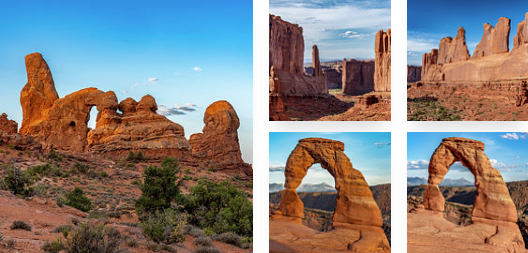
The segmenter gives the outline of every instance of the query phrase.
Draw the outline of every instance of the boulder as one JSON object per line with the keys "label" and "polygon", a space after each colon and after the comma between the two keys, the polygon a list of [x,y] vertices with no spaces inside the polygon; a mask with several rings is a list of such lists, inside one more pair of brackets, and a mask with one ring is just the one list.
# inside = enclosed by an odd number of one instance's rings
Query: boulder
{"label": "boulder", "polygon": [[376,35],[375,40],[375,61],[374,84],[374,90],[380,92],[391,92],[391,29],[387,29],[387,32],[383,32],[383,30],[379,30]]}
{"label": "boulder", "polygon": [[9,120],[7,117],[7,114],[3,113],[2,114],[0,117],[0,132],[7,134],[16,134],[18,131],[18,123],[13,120]]}

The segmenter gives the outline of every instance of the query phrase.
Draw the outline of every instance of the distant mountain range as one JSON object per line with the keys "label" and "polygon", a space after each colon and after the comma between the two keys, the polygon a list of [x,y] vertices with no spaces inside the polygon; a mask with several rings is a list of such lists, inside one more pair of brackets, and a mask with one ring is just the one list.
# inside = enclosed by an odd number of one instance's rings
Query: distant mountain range
{"label": "distant mountain range", "polygon": [[[324,182],[320,184],[303,184],[301,185],[297,188],[297,192],[336,192],[335,187]],[[270,183],[269,186],[269,193],[276,192],[283,190],[284,188],[283,184],[275,183]]]}
{"label": "distant mountain range", "polygon": [[[440,186],[444,186],[463,187],[469,187],[474,186],[474,183],[463,178],[455,179],[445,178],[440,184]],[[416,186],[424,184],[427,184],[427,180],[426,178],[418,177],[408,177],[407,180],[407,186]]]}

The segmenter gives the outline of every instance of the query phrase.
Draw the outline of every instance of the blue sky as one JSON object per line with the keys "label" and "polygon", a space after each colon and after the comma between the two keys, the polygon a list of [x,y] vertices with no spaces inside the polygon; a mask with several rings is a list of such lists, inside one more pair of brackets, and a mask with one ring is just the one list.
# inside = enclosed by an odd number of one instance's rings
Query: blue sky
{"label": "blue sky", "polygon": [[[426,133],[422,133],[410,132],[408,136],[407,176],[428,178],[428,164],[431,157],[435,150],[441,142],[443,138],[452,137],[461,137],[468,138],[484,142],[485,146],[484,152],[489,158],[492,163],[492,166],[500,171],[505,181],[513,181],[528,180],[528,133],[499,133],[495,132],[449,133],[438,132]],[[462,177],[474,183],[474,176],[468,169],[457,162],[451,166],[445,178],[458,179]]]}
{"label": "blue sky", "polygon": [[[312,137],[318,137],[341,141],[345,144],[345,153],[351,161],[354,168],[361,171],[369,185],[374,185],[387,183],[391,183],[391,137],[390,133],[380,132],[372,132],[358,133],[360,132],[333,133],[279,132],[271,132],[269,135],[270,144],[269,142],[269,177],[270,183],[278,183],[282,184],[285,182],[284,171],[284,167],[288,157],[295,147],[300,139]],[[303,183],[319,184],[324,182],[333,186],[335,185],[334,179],[328,171],[324,169],[318,164],[314,164],[308,171]]]}
{"label": "blue sky", "polygon": [[317,0],[269,0],[269,8],[270,14],[281,16],[283,20],[300,25],[303,29],[305,45],[305,62],[311,62],[312,45],[317,43],[321,60],[342,60],[343,58],[370,59],[374,59],[374,44],[376,32],[381,29],[385,30],[391,27],[391,0],[337,0],[333,1]]}
{"label": "blue sky", "polygon": [[[41,52],[51,69],[60,98],[81,89],[92,86],[104,91],[114,90],[120,101],[130,96],[138,101],[143,95],[152,94],[156,99],[162,113],[174,112],[170,119],[184,126],[187,138],[192,133],[201,132],[203,125],[203,114],[208,105],[218,100],[227,100],[235,107],[241,122],[239,132],[243,157],[248,162],[252,162],[252,64],[253,60],[252,1],[71,1],[7,1],[3,3],[0,18],[0,79],[2,107],[0,111],[5,112],[20,124],[22,115],[19,99],[20,92],[27,81],[23,56],[33,52]],[[96,116],[95,107],[92,111],[92,119]]]}
{"label": "blue sky", "polygon": [[522,0],[510,0],[506,2],[499,2],[490,0],[472,1],[442,0],[431,0],[427,1],[417,0],[409,0],[407,4],[408,10],[408,18],[407,22],[408,28],[407,40],[408,56],[408,65],[421,65],[423,53],[429,52],[434,48],[438,48],[440,40],[444,37],[455,37],[459,27],[463,27],[466,31],[466,41],[470,55],[472,55],[483,34],[483,24],[488,23],[494,27],[500,17],[506,17],[511,19],[510,42],[510,51],[513,47],[513,36],[516,35],[517,25],[524,20],[525,14],[528,10],[528,1]]}

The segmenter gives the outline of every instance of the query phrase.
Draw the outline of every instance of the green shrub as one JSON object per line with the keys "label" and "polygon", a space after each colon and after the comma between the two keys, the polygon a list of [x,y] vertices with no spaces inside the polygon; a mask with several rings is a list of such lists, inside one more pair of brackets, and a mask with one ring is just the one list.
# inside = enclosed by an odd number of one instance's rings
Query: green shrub
{"label": "green shrub", "polygon": [[66,234],[73,230],[74,230],[74,228],[73,226],[68,224],[69,225],[60,225],[51,230],[52,233],[66,233]]}
{"label": "green shrub", "polygon": [[81,224],[81,226],[70,232],[67,238],[65,247],[68,253],[89,253],[87,252],[116,253],[121,252],[122,237],[118,230],[112,227],[100,225]]}
{"label": "green shrub", "polygon": [[14,195],[21,196],[31,196],[32,194],[30,186],[32,184],[32,180],[27,171],[22,171],[17,167],[11,166],[7,168],[7,175],[4,180],[5,185]]}
{"label": "green shrub", "polygon": [[163,211],[155,211],[154,213],[150,213],[144,216],[143,220],[139,224],[142,230],[144,236],[150,239],[155,242],[169,244],[173,243],[177,243],[185,241],[184,228],[186,220],[186,216],[171,209],[167,209]]}
{"label": "green shrub", "polygon": [[79,162],[76,162],[73,167],[72,172],[78,172],[82,174],[86,174],[90,168],[91,167],[87,165]]}
{"label": "green shrub", "polygon": [[43,252],[48,253],[58,253],[62,250],[64,249],[64,245],[62,242],[61,238],[58,238],[54,241],[50,242],[46,242],[41,248]]}
{"label": "green shrub", "polygon": [[31,225],[25,222],[20,220],[15,220],[10,227],[11,230],[15,230],[18,229],[22,230],[31,231],[32,229]]}
{"label": "green shrub", "polygon": [[136,155],[134,152],[130,151],[128,156],[126,160],[132,162],[139,162],[145,160],[145,158],[140,150]]}
{"label": "green shrub", "polygon": [[180,172],[178,160],[171,158],[167,158],[162,162],[161,167],[153,166],[149,166],[144,172],[144,181],[140,186],[143,195],[137,200],[135,205],[137,214],[141,218],[146,213],[152,213],[156,211],[161,211],[171,207],[172,201],[180,194],[179,187],[179,182],[176,184],[177,175],[175,174]]}
{"label": "green shrub", "polygon": [[247,198],[247,194],[231,185],[229,181],[224,181],[220,183],[213,182],[206,179],[198,180],[198,185],[192,188],[190,193],[183,198],[180,202],[184,205],[184,209],[191,215],[190,223],[206,230],[211,229],[215,233],[219,234],[228,232],[232,232],[240,235],[252,237],[253,213],[253,205]]}
{"label": "green shrub", "polygon": [[56,150],[51,150],[48,155],[48,157],[49,159],[62,161],[63,159],[64,158],[55,151]]}
{"label": "green shrub", "polygon": [[65,199],[64,204],[85,212],[87,212],[92,209],[91,208],[91,201],[88,197],[84,196],[84,193],[82,189],[78,187],[75,187],[75,189],[67,194]]}

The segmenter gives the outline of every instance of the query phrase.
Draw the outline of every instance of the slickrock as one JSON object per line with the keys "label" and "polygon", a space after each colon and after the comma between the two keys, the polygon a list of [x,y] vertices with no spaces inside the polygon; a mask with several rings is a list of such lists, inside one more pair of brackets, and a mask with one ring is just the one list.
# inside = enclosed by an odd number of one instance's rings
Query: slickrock
{"label": "slickrock", "polygon": [[380,92],[391,92],[391,29],[387,29],[387,32],[383,32],[383,30],[379,30],[376,35],[375,42],[375,61],[374,84],[374,90]]}
{"label": "slickrock", "polygon": [[477,46],[471,58],[478,58],[482,57],[496,54],[501,53],[509,53],[509,44],[510,26],[511,20],[505,17],[501,17],[495,27],[495,28],[487,23],[483,25],[484,33],[480,42]]}
{"label": "slickrock", "polygon": [[[499,171],[493,168],[489,159],[484,152],[484,142],[458,137],[444,138],[432,156],[428,167],[429,175],[428,184],[425,190],[423,201],[423,206],[417,206],[408,213],[408,250],[415,252],[430,252],[434,249],[448,247],[437,252],[526,252],[523,239],[517,224],[517,212],[506,185]],[[438,187],[452,164],[458,160],[473,173],[475,178],[476,193],[471,218],[472,223],[468,226],[458,226],[447,221],[443,216],[445,200]]]}
{"label": "slickrock", "polygon": [[198,160],[207,161],[208,165],[220,170],[238,169],[250,176],[252,171],[242,159],[238,137],[239,119],[234,109],[230,103],[224,100],[213,102],[206,110],[204,116],[204,121],[205,125],[202,131],[203,133],[192,134],[189,141],[192,148],[192,156]]}
{"label": "slickrock", "polygon": [[461,61],[465,61],[469,59],[469,54],[466,43],[465,38],[465,31],[463,27],[460,27],[457,32],[457,34],[454,39],[450,37],[443,38],[440,42],[439,46],[438,61],[439,64],[450,63]]}
{"label": "slickrock", "polygon": [[10,120],[7,118],[7,114],[3,113],[2,114],[0,117],[0,132],[7,134],[16,134],[18,130],[18,124],[14,120]]}
{"label": "slickrock", "polygon": [[445,201],[438,187],[439,184],[447,173],[451,165],[455,162],[459,161],[475,175],[475,183],[477,190],[472,213],[472,218],[481,218],[502,221],[517,222],[517,214],[514,203],[512,201],[505,183],[500,173],[497,169],[493,168],[489,159],[484,152],[484,143],[466,138],[453,137],[443,139],[442,142],[432,155],[429,166],[429,175],[428,184],[424,197],[424,205],[427,210],[438,211],[440,212],[444,210]]}
{"label": "slickrock", "polygon": [[[282,252],[290,244],[294,244],[296,249],[305,252],[317,252],[323,249],[338,250],[351,250],[357,252],[390,252],[390,247],[382,228],[383,221],[380,210],[373,197],[372,193],[361,172],[353,168],[352,164],[344,152],[344,143],[328,139],[316,138],[307,138],[299,141],[297,145],[288,158],[285,170],[285,176],[286,180],[280,203],[280,212],[274,213],[270,225],[270,252]],[[319,163],[335,178],[337,194],[333,218],[333,225],[335,229],[327,233],[314,233],[307,231],[303,234],[297,234],[294,241],[288,239],[295,231],[310,230],[300,225],[299,221],[304,216],[303,212],[304,206],[295,189],[300,185],[308,170],[314,163]],[[292,227],[287,231],[283,231],[277,228],[279,223]],[[331,244],[329,240],[335,240],[338,236],[339,240]]]}
{"label": "slickrock", "polygon": [[408,65],[407,68],[407,81],[408,83],[412,82],[416,82],[421,80],[421,76],[422,68],[423,67],[419,66]]}
{"label": "slickrock", "polygon": [[269,14],[269,59],[270,93],[275,93],[283,95],[310,96],[324,95],[328,94],[328,89],[326,84],[326,80],[320,69],[319,54],[317,47],[314,45],[312,54],[314,66],[318,66],[313,76],[308,76],[303,74],[304,50],[304,40],[301,27],[282,20],[279,16]]}
{"label": "slickrock", "polygon": [[46,62],[40,53],[33,53],[25,56],[25,62],[27,73],[28,82],[27,83],[22,90],[20,100],[22,107],[23,115],[23,119],[20,132],[24,134],[28,134],[28,128],[32,125],[39,123],[43,120],[43,115],[47,109],[51,108],[53,104],[59,97],[55,89],[55,87],[51,72]]}
{"label": "slickrock", "polygon": [[343,63],[342,82],[343,86],[342,88],[342,92],[348,95],[361,95],[370,92],[374,91],[374,84],[375,62],[371,60],[359,61],[360,60],[351,59],[349,60],[343,59]]}

